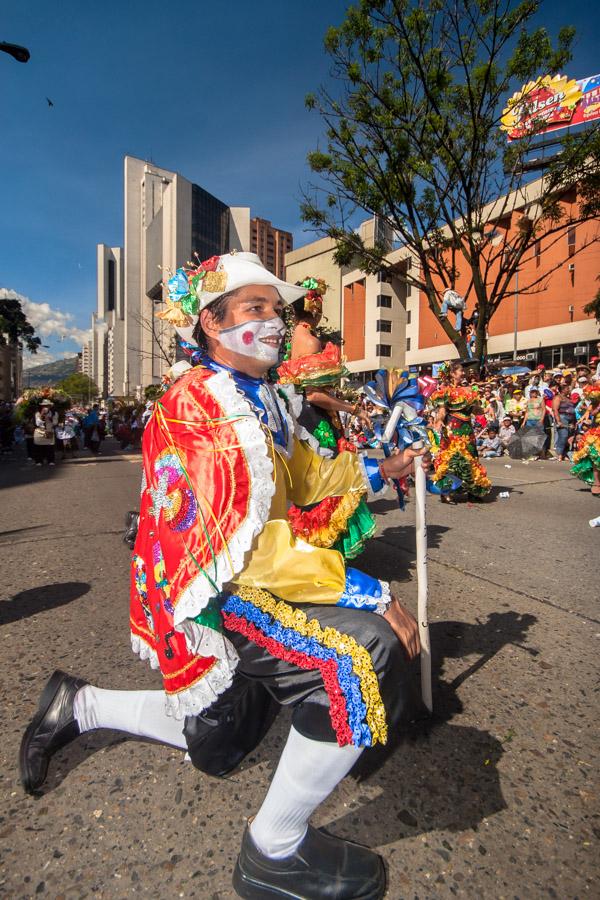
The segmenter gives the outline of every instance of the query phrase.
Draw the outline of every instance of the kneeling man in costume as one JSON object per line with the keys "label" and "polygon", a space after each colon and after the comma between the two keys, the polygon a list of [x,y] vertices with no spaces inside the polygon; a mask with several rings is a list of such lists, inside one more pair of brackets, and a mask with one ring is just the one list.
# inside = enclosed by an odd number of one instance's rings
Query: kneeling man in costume
{"label": "kneeling man in costume", "polygon": [[188,750],[195,765],[207,774],[225,775],[259,743],[281,703],[293,707],[293,724],[264,802],[246,828],[234,874],[234,889],[245,898],[382,898],[386,889],[383,862],[377,853],[309,826],[310,816],[352,768],[365,748],[385,743],[389,732],[396,731],[409,697],[408,662],[420,653],[415,619],[390,594],[389,585],[345,565],[341,553],[295,540],[286,517],[290,502],[302,507],[351,492],[373,496],[384,491],[387,479],[404,477],[414,465],[410,450],[381,462],[344,452],[331,461],[313,453],[295,422],[293,389],[280,390],[263,380],[276,361],[285,330],[281,310],[304,294],[304,288],[282,282],[264,268],[255,254],[231,253],[179,271],[169,280],[169,301],[161,316],[176,325],[195,362],[157,403],[144,434],[140,523],[131,566],[131,640],[134,651],[161,671],[165,691],[115,691],[101,689],[57,671],[45,687],[37,713],[24,734],[19,755],[24,788],[32,793],[44,783],[51,755],[83,732],[99,728],[116,729]]}

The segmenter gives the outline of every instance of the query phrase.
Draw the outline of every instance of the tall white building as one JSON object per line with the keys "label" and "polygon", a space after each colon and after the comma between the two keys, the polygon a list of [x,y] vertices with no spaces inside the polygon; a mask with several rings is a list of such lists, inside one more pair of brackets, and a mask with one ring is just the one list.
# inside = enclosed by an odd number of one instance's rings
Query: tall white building
{"label": "tall white building", "polygon": [[98,287],[97,310],[92,319],[93,376],[103,397],[141,395],[145,386],[158,383],[176,356],[173,328],[155,317],[156,307],[163,299],[163,281],[169,273],[192,258],[195,251],[201,260],[230,250],[250,250],[250,210],[246,207],[229,207],[202,188],[179,174],[127,155],[124,162],[124,249],[98,244]]}
{"label": "tall white building", "polygon": [[86,375],[91,378],[93,378],[93,355],[92,351],[93,339],[94,335],[93,337],[82,346],[82,350],[78,354],[76,371]]}

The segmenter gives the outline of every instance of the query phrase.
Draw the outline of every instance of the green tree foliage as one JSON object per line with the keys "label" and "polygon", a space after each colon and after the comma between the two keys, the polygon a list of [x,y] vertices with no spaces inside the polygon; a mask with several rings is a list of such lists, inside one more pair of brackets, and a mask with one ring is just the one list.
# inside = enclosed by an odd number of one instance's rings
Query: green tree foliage
{"label": "green tree foliage", "polygon": [[164,394],[165,390],[164,385],[160,384],[149,384],[144,389],[144,397],[146,401],[153,401],[160,398]]}
{"label": "green tree foliage", "polygon": [[[570,60],[574,29],[562,28],[554,45],[544,27],[532,28],[531,21],[541,4],[535,0],[358,0],[339,27],[328,30],[324,46],[332,61],[332,83],[306,98],[307,106],[319,112],[326,127],[324,147],[309,154],[309,163],[318,180],[305,190],[302,214],[318,233],[335,238],[339,265],[356,265],[368,274],[385,270],[390,243],[382,238],[369,247],[354,228],[364,213],[378,217],[381,235],[391,235],[406,247],[416,265],[397,267],[392,274],[426,294],[430,308],[462,357],[466,355],[465,340],[447,317],[440,317],[440,284],[479,302],[475,355],[480,359],[486,350],[486,330],[502,299],[513,291],[515,272],[542,233],[543,252],[563,237],[566,226],[598,216],[600,139],[598,127],[564,138],[562,150],[545,170],[542,193],[520,218],[509,245],[497,235],[496,222],[509,219],[531,175],[524,173],[523,160],[535,144],[536,132],[509,145],[499,126],[502,111],[514,91],[540,76],[560,72]],[[544,288],[542,276],[526,285],[522,275],[519,293],[534,293]],[[456,283],[458,258],[466,260],[471,283]],[[582,204],[565,207],[559,201],[575,196],[573,185]]]}
{"label": "green tree foliage", "polygon": [[69,395],[77,403],[86,403],[96,399],[99,392],[97,386],[94,381],[85,374],[81,373],[73,373],[62,380],[57,387]]}
{"label": "green tree foliage", "polygon": [[35,331],[28,321],[23,311],[19,300],[11,298],[0,297],[0,345],[15,344],[20,348],[24,348],[35,354],[41,343],[40,338],[35,336]]}

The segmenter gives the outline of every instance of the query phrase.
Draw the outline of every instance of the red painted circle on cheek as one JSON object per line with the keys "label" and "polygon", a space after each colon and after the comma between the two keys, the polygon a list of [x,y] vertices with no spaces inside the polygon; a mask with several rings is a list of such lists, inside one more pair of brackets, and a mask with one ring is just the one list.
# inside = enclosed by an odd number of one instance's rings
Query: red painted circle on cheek
{"label": "red painted circle on cheek", "polygon": [[254,339],[254,335],[252,331],[249,330],[242,333],[242,342],[247,346],[253,343]]}

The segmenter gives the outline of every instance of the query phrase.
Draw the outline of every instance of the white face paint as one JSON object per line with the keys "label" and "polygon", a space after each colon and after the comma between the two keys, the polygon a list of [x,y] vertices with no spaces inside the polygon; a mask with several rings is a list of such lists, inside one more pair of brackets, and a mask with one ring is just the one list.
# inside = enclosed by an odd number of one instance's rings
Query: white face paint
{"label": "white face paint", "polygon": [[223,347],[233,352],[246,356],[257,358],[271,365],[278,361],[279,351],[285,332],[285,325],[280,317],[274,317],[268,320],[252,320],[220,331],[219,340]]}

